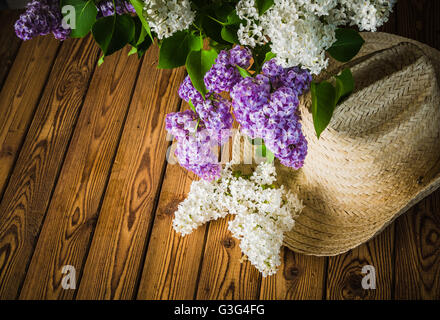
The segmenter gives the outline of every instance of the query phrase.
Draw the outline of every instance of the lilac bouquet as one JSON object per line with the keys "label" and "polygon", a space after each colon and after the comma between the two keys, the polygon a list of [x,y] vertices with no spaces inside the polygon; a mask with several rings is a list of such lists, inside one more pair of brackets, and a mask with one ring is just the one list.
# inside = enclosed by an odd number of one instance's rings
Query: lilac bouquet
{"label": "lilac bouquet", "polygon": [[[299,97],[310,89],[312,98],[312,113],[318,138],[328,125],[335,106],[353,90],[353,79],[349,68],[336,78],[336,86],[329,82],[314,83],[311,78],[327,67],[329,55],[342,62],[350,61],[359,51],[364,41],[357,31],[342,26],[353,26],[361,30],[373,31],[387,20],[396,0],[128,0],[43,0],[29,2],[26,11],[15,24],[16,35],[24,40],[52,33],[58,40],[86,37],[90,32],[103,51],[99,64],[108,56],[128,45],[132,47],[130,53],[141,57],[153,43],[159,44],[160,51],[158,67],[168,69],[185,65],[189,74],[179,89],[179,96],[190,104],[191,110],[167,115],[166,128],[177,140],[176,158],[181,165],[206,180],[214,180],[220,177],[221,168],[216,150],[230,139],[234,118],[239,125],[241,132],[260,144],[269,159],[277,158],[281,164],[296,169],[302,168],[307,152],[307,142],[302,132],[298,109]],[[209,44],[209,49],[202,48],[205,39]]]}
{"label": "lilac bouquet", "polygon": [[[243,254],[264,276],[274,274],[281,262],[279,256],[284,234],[293,228],[295,218],[303,208],[301,200],[289,190],[275,184],[276,179],[275,161],[296,171],[304,165],[308,145],[301,126],[301,115],[298,108],[301,95],[309,91],[312,99],[311,111],[317,138],[326,129],[337,105],[353,91],[354,81],[350,70],[346,68],[332,81],[312,82],[312,75],[317,75],[327,67],[330,57],[342,62],[347,62],[357,55],[364,42],[358,31],[374,31],[387,20],[396,0],[56,0],[31,1],[15,25],[16,35],[25,41],[40,35],[53,34],[56,39],[81,38],[91,33],[102,50],[101,65],[105,58],[127,46],[131,47],[130,54],[136,54],[140,58],[154,43],[159,45],[158,68],[169,69],[185,66],[188,74],[179,88],[178,95],[191,106],[189,110],[166,115],[165,128],[176,140],[175,156],[182,167],[197,174],[201,179],[193,182],[188,198],[179,205],[173,224],[175,231],[185,236],[204,223],[233,214],[236,218],[228,224],[233,237],[238,237]],[[238,123],[240,131],[256,144],[267,162],[261,162],[250,176],[234,171],[230,163],[223,167],[219,161],[218,150],[231,139],[234,120]]]}
{"label": "lilac bouquet", "polygon": [[[262,72],[254,77],[250,76],[243,77],[238,68],[245,70],[250,67],[252,56],[250,50],[236,46],[227,51],[221,50],[213,65],[204,77],[204,83],[209,91],[205,98],[195,89],[188,75],[179,89],[180,98],[192,104],[192,110],[168,114],[166,121],[166,128],[168,132],[176,137],[177,143],[176,156],[181,165],[206,180],[212,180],[220,177],[221,167],[217,156],[211,149],[223,144],[229,139],[233,123],[232,112],[240,126],[241,131],[253,139],[258,138],[263,139],[266,146],[283,165],[298,169],[303,165],[307,152],[307,142],[301,130],[300,116],[297,109],[299,104],[299,96],[309,89],[312,78],[310,72],[297,67],[289,68],[283,68],[273,59],[266,61],[262,67]],[[232,103],[218,94],[227,92],[232,99]]]}

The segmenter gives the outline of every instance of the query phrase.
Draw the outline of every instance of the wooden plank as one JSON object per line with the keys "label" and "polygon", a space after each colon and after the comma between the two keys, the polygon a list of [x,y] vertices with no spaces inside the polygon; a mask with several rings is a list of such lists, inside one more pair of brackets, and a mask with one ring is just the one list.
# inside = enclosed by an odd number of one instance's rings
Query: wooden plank
{"label": "wooden plank", "polygon": [[439,1],[425,0],[400,0],[397,5],[398,25],[398,34],[430,45],[439,49],[440,41],[438,34],[440,30],[440,23],[438,20],[438,15],[440,8]]}
{"label": "wooden plank", "polygon": [[197,288],[198,272],[203,252],[203,246],[205,239],[206,226],[202,226],[188,236],[182,237],[175,232],[172,226],[172,222],[179,203],[185,199],[195,175],[190,173],[176,164],[168,164],[153,227],[138,293],[137,299],[169,299],[173,300],[178,299],[188,300],[193,299]]}
{"label": "wooden plank", "polygon": [[59,47],[59,42],[51,37],[40,37],[33,40],[29,41],[23,43],[12,66],[6,81],[0,93],[0,200],[6,185],[19,150],[32,120],[32,117],[38,104],[44,86],[51,69]]}
{"label": "wooden plank", "polygon": [[242,255],[238,240],[234,238],[228,229],[228,222],[234,219],[234,216],[230,215],[223,219],[214,221],[209,224],[209,229],[200,276],[200,280],[198,285],[197,298],[203,300],[210,299],[235,300],[240,299],[251,300],[258,299],[260,294],[261,275],[257,269],[248,261],[241,262]]}
{"label": "wooden plank", "polygon": [[45,220],[19,299],[71,299],[74,295],[75,290],[64,290],[61,285],[63,265],[74,266],[79,281],[84,260],[96,222],[100,203],[106,184],[117,148],[140,64],[135,56],[128,57],[128,48],[107,58],[104,65],[95,72],[83,107],[53,196]]}
{"label": "wooden plank", "polygon": [[309,299],[318,300],[322,299],[325,286],[324,278],[326,270],[326,257],[314,257],[296,253],[284,247],[281,254],[282,263],[277,274],[262,279],[260,299],[267,300],[307,300]]}
{"label": "wooden plank", "polygon": [[397,220],[396,225],[397,232],[396,243],[396,254],[395,273],[396,277],[395,294],[395,299],[432,299],[436,300],[440,298],[440,189],[437,192],[422,201],[416,206]]}
{"label": "wooden plank", "polygon": [[1,34],[0,39],[0,88],[2,88],[7,75],[12,65],[21,43],[21,41],[16,35],[14,30],[14,26],[15,22],[19,17],[20,11],[2,10],[0,13],[0,30]]}
{"label": "wooden plank", "polygon": [[165,167],[166,152],[169,143],[166,139],[164,124],[165,114],[177,110],[179,103],[177,90],[184,77],[184,69],[164,70],[155,69],[159,54],[157,48],[151,48],[144,60],[114,165],[99,217],[77,296],[78,299],[125,299],[134,298],[137,284],[142,267],[141,263],[154,212],[154,208]]}
{"label": "wooden plank", "polygon": [[56,179],[62,164],[66,149],[72,134],[90,79],[98,58],[98,48],[90,37],[83,40],[71,40],[64,42],[35,115],[14,169],[0,206],[0,298],[16,298],[24,279],[27,267],[29,263],[52,192]]}
{"label": "wooden plank", "polygon": [[[440,211],[440,192],[438,191],[427,198],[397,220],[396,225],[396,243],[395,274],[396,278],[395,289],[395,299],[440,299],[440,293],[440,221],[439,217]],[[440,23],[438,16],[440,5],[439,1],[407,1],[398,2],[398,11],[399,23],[398,34],[426,43],[440,50]]]}
{"label": "wooden plank", "polygon": [[[383,231],[381,235],[371,240],[367,243],[344,254],[334,257],[328,258],[328,263],[326,291],[326,299],[392,299],[394,274],[393,273],[394,237],[394,224]],[[376,290],[366,290],[362,288],[362,278],[366,275],[362,273],[362,268],[366,265],[372,265],[376,271]],[[396,7],[391,15],[389,21],[380,28],[381,32],[396,33],[398,20]]]}
{"label": "wooden plank", "polygon": [[[394,230],[393,226],[389,226],[387,230],[378,235],[377,237],[345,254],[329,258],[327,277],[327,283],[326,298],[334,300],[339,299],[391,299],[393,286],[393,261],[394,239]],[[376,290],[362,288],[362,278],[366,275],[362,273],[362,268],[367,265],[375,267],[376,281]]]}

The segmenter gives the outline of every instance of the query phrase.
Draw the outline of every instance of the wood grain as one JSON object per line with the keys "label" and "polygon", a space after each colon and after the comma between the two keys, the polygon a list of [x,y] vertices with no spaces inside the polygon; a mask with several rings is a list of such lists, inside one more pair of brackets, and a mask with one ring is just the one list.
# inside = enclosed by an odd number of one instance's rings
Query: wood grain
{"label": "wood grain", "polygon": [[[0,298],[22,298],[73,299],[194,299],[322,299],[440,299],[440,190],[411,209],[375,239],[345,255],[329,258],[320,258],[301,255],[284,248],[282,252],[282,264],[276,276],[264,278],[248,263],[240,264],[241,255],[237,240],[232,238],[227,228],[228,218],[199,228],[189,236],[181,238],[172,228],[172,219],[178,204],[184,199],[195,176],[178,166],[165,163],[165,151],[170,144],[165,138],[163,124],[164,114],[178,109],[177,89],[184,76],[184,70],[156,70],[157,48],[148,51],[141,68],[137,69],[136,57],[127,58],[123,52],[109,57],[101,68],[94,70],[99,50],[88,40],[70,40],[61,45],[50,35],[21,43],[12,31],[18,13],[0,11]],[[394,13],[381,30],[415,39],[440,49],[440,0],[399,0]],[[79,291],[60,289],[61,267],[68,263],[77,267]],[[376,266],[377,290],[364,290],[361,286],[361,267],[367,264]]]}
{"label": "wood grain", "polygon": [[[438,191],[422,201],[412,209],[397,220],[396,225],[395,290],[395,299],[440,299],[440,284],[439,280],[440,272],[440,240],[440,207],[439,203],[440,192]],[[415,39],[440,49],[440,25],[438,17],[440,10],[440,1],[411,1],[405,0],[398,3],[397,11],[399,19],[398,28],[398,34]]]}
{"label": "wood grain", "polygon": [[265,300],[304,300],[308,299],[319,300],[323,298],[323,294],[325,287],[326,257],[314,257],[296,253],[284,247],[281,253],[281,259],[282,263],[277,274],[269,277],[263,278],[261,286],[260,299]]}
{"label": "wood grain", "polygon": [[399,0],[396,8],[398,19],[397,33],[402,36],[411,38],[427,44],[435,48],[440,49],[440,39],[439,35],[440,31],[440,24],[438,20],[438,15],[440,11],[440,2],[435,0]]}
{"label": "wood grain", "polygon": [[439,299],[440,295],[440,189],[432,195],[421,202],[403,216],[398,219],[396,223],[397,236],[396,239],[396,253],[395,274],[396,278],[395,295],[395,299]]}
{"label": "wood grain", "polygon": [[175,232],[172,226],[172,222],[179,203],[185,199],[195,175],[190,173],[182,168],[177,164],[168,164],[160,197],[142,275],[137,298],[142,299],[159,299],[163,300],[170,299],[193,299],[197,288],[198,272],[203,252],[205,237],[206,227],[202,226],[188,236],[182,237]]}
{"label": "wood grain", "polygon": [[[394,276],[393,272],[394,254],[394,223],[383,231],[381,235],[358,247],[345,254],[328,258],[327,282],[325,290],[327,299],[391,299],[392,295]],[[363,290],[361,283],[362,279],[365,275],[361,273],[363,265],[371,265],[375,267],[377,279],[376,283],[377,290]],[[389,21],[381,27],[380,31],[396,34],[398,20],[396,7],[388,20]]]}
{"label": "wood grain", "polygon": [[75,267],[78,281],[80,280],[83,264],[96,222],[101,198],[104,192],[128,108],[140,63],[135,56],[128,57],[128,48],[107,58],[105,62],[94,74],[61,172],[45,220],[19,299],[71,299],[74,295],[75,290],[64,290],[61,285],[63,265],[70,265]]}
{"label": "wood grain", "polygon": [[[59,43],[51,37],[40,37],[33,40],[23,43],[10,70],[8,77],[0,93],[0,200],[18,154],[19,149],[22,145],[41,95],[43,89],[51,69],[59,47]],[[6,64],[3,68],[3,62],[1,70],[8,68]]]}
{"label": "wood grain", "polygon": [[65,42],[54,65],[54,71],[51,75],[40,102],[14,169],[0,206],[0,298],[16,298],[20,287],[23,282],[28,264],[30,260],[52,192],[54,184],[62,164],[66,149],[72,134],[90,79],[98,58],[98,50],[90,37],[84,40],[70,40]]}
{"label": "wood grain", "polygon": [[[346,299],[391,299],[393,286],[393,265],[394,233],[393,226],[390,226],[375,238],[345,254],[329,258],[327,277],[326,299]],[[362,286],[362,278],[366,275],[362,273],[362,268],[367,265],[375,267],[376,281],[376,289],[364,289]]]}
{"label": "wood grain", "polygon": [[184,77],[184,68],[169,70],[157,70],[158,51],[155,46],[149,50],[143,63],[120,144],[107,189],[80,285],[77,299],[130,299],[135,297],[135,289],[142,267],[141,263],[154,212],[154,208],[165,167],[165,159],[168,143],[165,138],[164,121],[166,114],[177,110],[179,103],[177,90]]}
{"label": "wood grain", "polygon": [[260,292],[261,275],[257,269],[248,261],[241,262],[242,254],[239,244],[239,240],[233,238],[231,233],[228,229],[228,222],[234,219],[234,216],[230,215],[223,219],[214,221],[209,224],[209,229],[200,277],[197,294],[197,299],[207,300],[222,299],[235,300],[239,299],[252,300],[259,298]]}
{"label": "wood grain", "polygon": [[14,26],[15,22],[19,17],[20,12],[16,11],[6,10],[2,10],[0,13],[0,28],[1,32],[0,43],[0,89],[2,87],[14,60],[21,43],[21,41],[16,35],[14,30]]}

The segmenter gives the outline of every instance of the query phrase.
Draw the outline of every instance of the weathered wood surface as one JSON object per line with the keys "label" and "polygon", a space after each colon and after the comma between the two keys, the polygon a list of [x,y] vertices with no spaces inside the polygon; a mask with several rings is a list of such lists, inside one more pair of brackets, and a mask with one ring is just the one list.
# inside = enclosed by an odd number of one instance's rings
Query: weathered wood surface
{"label": "weathered wood surface", "polygon": [[[34,249],[48,205],[51,199],[52,191],[62,165],[66,149],[69,144],[85,94],[89,86],[89,82],[98,58],[98,49],[89,37],[80,41],[70,40],[64,43],[58,56],[26,137],[0,205],[0,298],[15,298],[24,279],[25,273]],[[26,108],[25,104],[19,107]]]}
{"label": "weathered wood surface", "polygon": [[120,136],[128,108],[133,87],[137,77],[137,72],[139,65],[138,60],[127,56],[128,51],[124,50],[106,59],[107,63],[95,71],[71,142],[45,220],[20,296],[21,299],[65,299],[73,297],[75,291],[62,289],[61,283],[63,265],[74,265],[79,276],[82,272],[82,268],[98,216],[101,199],[105,189],[109,173],[118,145]]}
{"label": "weathered wood surface", "polygon": [[[281,269],[275,276],[263,278],[249,262],[241,262],[239,243],[227,229],[230,218],[213,222],[184,237],[177,236],[172,227],[173,214],[188,192],[194,176],[183,169],[166,161],[166,150],[171,147],[164,130],[165,113],[187,108],[177,96],[177,89],[185,74],[183,70],[156,70],[157,49],[150,49],[140,62],[135,56],[127,57],[127,49],[108,58],[102,68],[95,67],[100,51],[90,38],[59,43],[49,36],[22,43],[16,39],[11,25],[18,14],[0,11],[0,298],[41,299],[394,299],[440,299],[440,190],[420,202],[373,240],[345,254],[330,258],[305,256],[283,248]],[[389,22],[382,30],[416,39],[440,49],[440,2],[435,0],[400,0]],[[77,290],[64,290],[61,285],[62,267],[70,264],[77,269]],[[361,285],[362,269],[366,265],[375,266],[377,275],[376,290],[364,290]]]}
{"label": "weathered wood surface", "polygon": [[165,138],[164,120],[167,113],[177,111],[180,103],[176,93],[180,84],[184,78],[184,72],[182,68],[171,70],[160,70],[156,68],[159,50],[155,47],[149,50],[143,62],[131,105],[100,212],[78,292],[77,299],[130,299],[135,297],[146,247],[155,211],[166,163],[166,153],[169,143]]}

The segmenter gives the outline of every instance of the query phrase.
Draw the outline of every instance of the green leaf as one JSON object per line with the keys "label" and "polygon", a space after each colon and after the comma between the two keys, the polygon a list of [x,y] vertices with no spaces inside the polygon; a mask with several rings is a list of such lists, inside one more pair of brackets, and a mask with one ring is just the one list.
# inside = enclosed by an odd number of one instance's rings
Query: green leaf
{"label": "green leaf", "polygon": [[93,26],[92,31],[93,35],[103,52],[104,56],[108,56],[121,49],[133,40],[135,33],[135,24],[132,17],[128,15],[112,15],[114,16],[105,17],[97,20]]}
{"label": "green leaf", "polygon": [[[70,37],[75,38],[81,38],[86,36],[90,31],[94,23],[95,23],[98,11],[93,0],[61,0],[61,8],[69,5],[74,7],[75,11],[75,28],[72,28],[70,35]],[[66,19],[68,16],[68,12],[64,16]]]}
{"label": "green leaf", "polygon": [[186,63],[186,68],[189,76],[194,87],[205,97],[207,90],[204,83],[204,77],[206,73],[213,65],[218,54],[215,50],[211,49],[212,50],[202,50],[194,51],[190,52],[187,58]]}
{"label": "green leaf", "polygon": [[275,54],[271,52],[267,52],[265,56],[265,58],[263,62],[263,64],[268,61],[276,57],[276,54]]}
{"label": "green leaf", "polygon": [[273,163],[275,157],[272,151],[270,151],[266,146],[266,162],[271,163]]}
{"label": "green leaf", "polygon": [[158,68],[165,69],[170,69],[185,65],[186,60],[188,55],[191,51],[199,51],[202,47],[202,42],[199,36],[194,36],[191,32],[187,31],[181,31],[174,33],[171,37],[164,39],[161,45],[160,52]]}
{"label": "green leaf", "polygon": [[133,18],[133,19],[135,26],[135,31],[134,36],[130,44],[135,47],[141,43],[145,40],[147,34],[145,29],[142,24],[139,18],[137,16]]}
{"label": "green leaf", "polygon": [[257,155],[262,157],[266,158],[266,162],[271,163],[273,162],[275,157],[273,153],[273,152],[270,151],[264,143],[263,141],[262,143],[257,145],[256,151]]}
{"label": "green leaf", "polygon": [[340,75],[335,76],[336,82],[336,87],[335,104],[337,104],[342,100],[353,92],[354,88],[354,81],[353,76],[350,70],[351,69],[345,68],[340,74]]}
{"label": "green leaf", "polygon": [[334,109],[336,105],[335,100],[336,94],[335,89],[331,83],[325,81],[318,84],[313,81],[311,85],[312,103],[312,113],[315,130],[318,138],[328,125],[330,121],[333,114]]}
{"label": "green leaf", "polygon": [[226,45],[218,42],[212,39],[209,39],[209,47],[213,49],[218,53],[222,50],[227,50],[231,48],[230,44]]}
{"label": "green leaf", "polygon": [[222,38],[221,33],[223,26],[217,22],[213,20],[207,16],[204,16],[199,19],[203,19],[201,21],[201,29],[205,32],[206,36],[218,43],[224,45],[229,45],[229,43]]}
{"label": "green leaf", "polygon": [[234,25],[239,24],[241,23],[241,19],[238,16],[236,12],[236,10],[232,10],[229,15],[228,15],[226,20],[225,25]]}
{"label": "green leaf", "polygon": [[197,114],[194,104],[192,102],[190,98],[188,102],[188,103],[192,111]]}
{"label": "green leaf", "polygon": [[150,27],[143,14],[144,2],[143,0],[130,0],[130,2],[133,6],[142,24],[150,38],[153,43],[154,41]]}
{"label": "green leaf", "polygon": [[152,40],[148,37],[147,38],[147,33],[145,29],[142,24],[141,20],[137,16],[132,18],[135,24],[135,31],[133,39],[129,42],[132,47],[133,47],[129,53],[129,55],[131,55],[137,53],[139,58],[143,57],[142,56],[152,44]]}
{"label": "green leaf", "polygon": [[264,144],[264,143],[263,139],[259,138],[255,138],[253,139],[249,137],[248,138],[249,142],[253,145],[260,145]]}
{"label": "green leaf", "polygon": [[256,46],[253,50],[254,63],[252,67],[252,70],[257,71],[255,72],[260,73],[263,64],[266,60],[266,58],[270,52],[270,45],[268,42],[267,44],[258,46]]}
{"label": "green leaf", "polygon": [[269,9],[274,5],[274,0],[256,0],[256,5],[260,16],[262,15]]}
{"label": "green leaf", "polygon": [[221,31],[221,35],[222,39],[232,44],[239,43],[238,36],[237,37],[238,26],[231,26],[227,25],[229,26],[223,26],[222,30]]}
{"label": "green leaf", "polygon": [[236,66],[236,67],[243,78],[251,77],[251,74],[245,69],[237,65]]}
{"label": "green leaf", "polygon": [[256,152],[256,154],[260,157],[266,157],[266,151],[267,151],[266,147],[264,143],[257,145]]}
{"label": "green leaf", "polygon": [[234,7],[230,5],[226,4],[215,10],[215,14],[218,19],[219,20],[225,23],[229,20],[228,19],[229,15],[233,12],[235,12],[235,7]]}
{"label": "green leaf", "polygon": [[137,45],[137,49],[138,57],[141,58],[152,44],[152,40],[148,37],[149,38],[145,38],[143,42]]}
{"label": "green leaf", "polygon": [[342,29],[340,28],[336,30],[336,42],[327,50],[330,55],[335,59],[342,62],[346,62],[352,59],[359,52],[361,48],[364,43],[364,41],[358,32],[352,29]]}
{"label": "green leaf", "polygon": [[104,62],[105,55],[102,55],[98,61],[98,66],[101,66]]}
{"label": "green leaf", "polygon": [[130,56],[137,53],[138,51],[136,47],[132,47],[128,54],[128,56]]}

